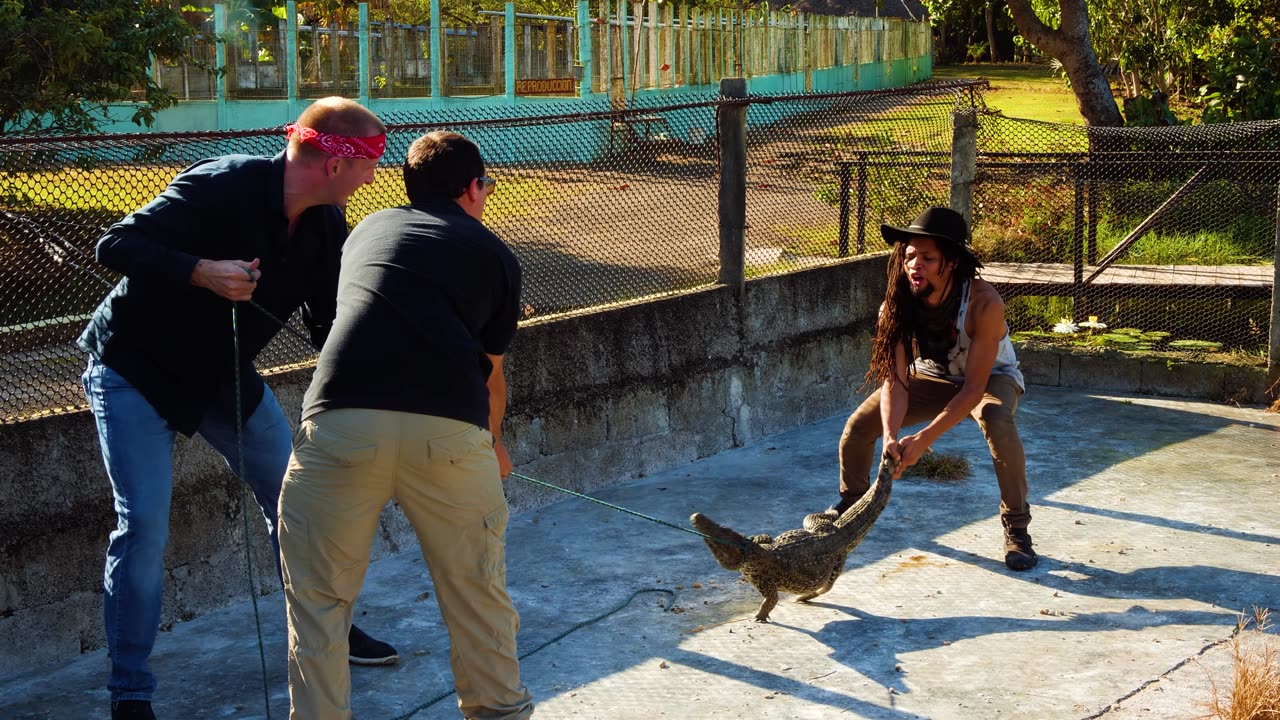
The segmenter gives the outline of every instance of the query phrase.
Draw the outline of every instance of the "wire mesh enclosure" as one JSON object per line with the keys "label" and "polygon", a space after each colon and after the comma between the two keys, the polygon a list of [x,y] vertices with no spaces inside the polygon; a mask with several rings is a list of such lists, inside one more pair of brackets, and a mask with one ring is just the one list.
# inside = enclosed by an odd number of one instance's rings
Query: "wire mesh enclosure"
{"label": "wire mesh enclosure", "polygon": [[431,94],[431,31],[429,26],[411,25],[387,21],[373,24],[370,46],[371,96],[380,98],[419,97]]}
{"label": "wire mesh enclosure", "polygon": [[233,29],[223,34],[226,51],[226,85],[236,97],[247,99],[282,99],[287,97],[287,85],[285,31],[285,21],[259,25],[256,21],[233,23]]}
{"label": "wire mesh enclosure", "polygon": [[157,84],[176,98],[183,100],[207,100],[216,98],[218,77],[212,70],[217,66],[215,45],[207,40],[212,34],[212,23],[206,23],[199,34],[187,40],[187,51],[190,61],[159,58],[155,58],[152,68],[153,79]]}
{"label": "wire mesh enclosure", "polygon": [[[384,8],[374,20],[362,21],[336,14],[327,24],[299,25],[240,6],[229,6],[224,15],[192,9],[190,16],[205,18],[190,43],[190,65],[157,58],[153,72],[159,86],[182,99],[269,100],[334,96],[388,98],[504,95],[508,81],[555,79],[560,82],[515,88],[516,95],[575,94],[579,80],[595,92],[612,92],[617,98],[645,91],[680,88],[712,89],[721,77],[751,77],[763,92],[773,94],[893,86],[923,76],[920,65],[932,52],[928,24],[891,18],[821,16],[762,7],[744,11],[682,7],[656,2],[606,2],[578,7],[580,15],[572,17],[480,10],[474,23],[433,28],[418,14],[411,25],[399,22]],[[367,58],[359,49],[367,41]],[[432,41],[440,45],[433,58]],[[860,83],[869,74],[875,82]]]}
{"label": "wire mesh enclosure", "polygon": [[748,250],[747,271],[749,275],[796,268],[824,261],[887,249],[879,233],[879,223],[906,223],[926,206],[947,205],[950,192],[952,113],[958,105],[972,107],[969,92],[958,93],[955,85],[941,84],[931,87],[819,96],[800,96],[752,105],[749,109],[747,223]]}
{"label": "wire mesh enclosure", "polygon": [[[536,118],[513,106],[385,115],[389,144],[374,184],[355,193],[346,211],[351,226],[372,212],[407,202],[398,168],[411,141],[433,129],[455,129],[478,143],[499,186],[486,207],[486,222],[513,247],[525,270],[525,320],[709,286],[721,273],[719,201],[722,171],[718,127],[726,103],[747,104],[746,163],[745,276],[760,276],[885,250],[879,223],[906,224],[925,207],[964,201],[973,209],[973,242],[986,264],[984,274],[1007,298],[1009,323],[1019,339],[1162,353],[1230,352],[1245,362],[1264,362],[1268,351],[1280,165],[1280,121],[1209,127],[1095,130],[1022,121],[984,112],[980,83],[950,82],[860,93],[758,96],[742,101],[709,96],[674,105],[639,95],[618,111],[608,97],[544,105]],[[107,226],[154,198],[181,169],[201,158],[230,153],[273,155],[285,147],[282,131],[0,139],[0,423],[82,407],[78,376],[85,360],[73,344],[93,309],[118,278],[93,260],[94,245]],[[300,334],[281,333],[257,361],[265,373],[311,361],[315,352]],[[965,131],[973,133],[967,156],[952,145]]]}
{"label": "wire mesh enclosure", "polygon": [[572,77],[574,63],[577,56],[576,35],[574,21],[568,18],[552,20],[528,20],[519,17],[516,26],[515,36],[516,56],[516,79],[538,79],[564,77]]}
{"label": "wire mesh enclosure", "polygon": [[461,96],[472,95],[497,95],[504,91],[503,65],[504,31],[500,18],[491,18],[490,23],[445,28],[441,44],[444,67],[445,94]]}
{"label": "wire mesh enclosure", "polygon": [[1277,191],[1280,186],[1280,121],[1200,126],[1141,128],[1090,128],[1046,124],[987,114],[979,117],[977,171],[974,195],[974,243],[987,265],[984,276],[1002,290],[1008,303],[1010,324],[1020,337],[1038,341],[1156,352],[1233,353],[1239,362],[1264,361],[1267,357],[1276,243]]}
{"label": "wire mesh enclosure", "polygon": [[359,36],[354,27],[333,18],[328,25],[298,26],[297,43],[297,55],[299,83],[298,96],[308,98],[316,98],[334,95],[354,96],[359,90]]}

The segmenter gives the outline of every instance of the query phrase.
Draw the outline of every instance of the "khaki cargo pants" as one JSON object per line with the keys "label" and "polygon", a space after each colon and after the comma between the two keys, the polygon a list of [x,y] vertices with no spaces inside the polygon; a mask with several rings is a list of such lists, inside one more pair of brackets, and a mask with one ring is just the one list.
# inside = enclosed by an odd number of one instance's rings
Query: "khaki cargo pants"
{"label": "khaki cargo pants", "polygon": [[[514,720],[531,717],[534,703],[520,679],[515,639],[519,621],[505,586],[505,539],[508,511],[490,432],[471,424],[444,418],[392,411],[340,409],[321,412],[302,423],[295,435],[293,452],[280,496],[280,541],[288,622],[288,665],[292,720],[346,720],[352,717],[347,641],[353,606],[363,582],[381,511],[389,500],[396,499],[415,531],[434,586],[436,598],[451,640],[451,660],[459,706],[465,718]],[[405,608],[418,591],[404,589]]]}

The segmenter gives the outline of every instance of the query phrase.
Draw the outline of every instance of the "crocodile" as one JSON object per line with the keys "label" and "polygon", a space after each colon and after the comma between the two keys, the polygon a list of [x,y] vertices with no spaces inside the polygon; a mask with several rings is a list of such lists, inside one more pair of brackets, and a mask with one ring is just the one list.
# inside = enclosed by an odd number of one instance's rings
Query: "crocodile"
{"label": "crocodile", "polygon": [[718,563],[726,569],[739,571],[744,579],[764,596],[754,620],[767,623],[769,615],[779,601],[779,591],[797,594],[796,602],[805,602],[829,591],[843,570],[848,555],[863,539],[888,503],[892,487],[893,464],[882,459],[875,486],[838,517],[833,510],[807,515],[800,529],[786,531],[775,538],[767,534],[747,536],[715,522],[701,513],[691,515],[692,526],[706,536],[705,541]]}

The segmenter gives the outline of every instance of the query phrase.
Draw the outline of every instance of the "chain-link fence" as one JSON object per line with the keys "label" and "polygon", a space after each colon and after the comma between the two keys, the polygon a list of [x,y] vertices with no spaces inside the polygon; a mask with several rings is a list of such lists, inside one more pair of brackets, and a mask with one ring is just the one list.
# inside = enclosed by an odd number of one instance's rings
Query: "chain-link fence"
{"label": "chain-link fence", "polygon": [[1140,128],[1089,128],[1041,123],[985,114],[978,116],[976,178],[973,197],[974,243],[987,265],[984,276],[1004,292],[1012,329],[1032,341],[1152,352],[1223,353],[1221,360],[1248,363],[1267,358],[1276,242],[1277,191],[1280,186],[1280,121],[1201,126]]}
{"label": "chain-link fence", "polygon": [[407,24],[386,21],[374,24],[371,36],[371,96],[380,98],[419,97],[430,94],[432,61],[431,54],[431,32],[428,26]]}
{"label": "chain-link fence", "polygon": [[952,113],[957,107],[972,107],[972,95],[954,85],[939,85],[931,92],[918,89],[792,97],[752,105],[748,111],[747,172],[748,276],[887,249],[879,231],[879,223],[904,223],[929,205],[947,205],[950,192]]}
{"label": "chain-link fence", "polygon": [[[1278,176],[1277,123],[1242,124],[1221,128],[1097,131],[1013,120],[981,112],[981,85],[952,82],[860,93],[756,97],[741,102],[706,96],[676,106],[640,97],[625,111],[612,111],[609,99],[547,105],[541,117],[520,116],[515,106],[388,115],[388,148],[374,185],[356,192],[346,213],[352,225],[371,212],[406,202],[398,167],[411,141],[430,129],[454,128],[478,142],[499,185],[486,210],[486,221],[517,253],[525,269],[525,319],[639,299],[714,284],[720,273],[720,163],[718,125],[725,103],[747,104],[745,275],[759,276],[885,249],[878,224],[905,224],[927,205],[946,205],[956,194],[957,161],[951,150],[957,112],[977,117],[972,193],[975,244],[988,264],[984,275],[1008,297],[1010,324],[1019,336],[1146,350],[1233,350],[1247,358],[1266,355]],[[83,406],[77,378],[84,360],[72,343],[116,276],[93,261],[93,245],[106,227],[158,194],[179,170],[200,158],[229,153],[272,155],[284,147],[281,130],[228,133],[0,139],[0,423]],[[282,332],[258,360],[264,372],[314,360],[314,350],[297,335]],[[1094,315],[1106,328],[1081,325]]]}

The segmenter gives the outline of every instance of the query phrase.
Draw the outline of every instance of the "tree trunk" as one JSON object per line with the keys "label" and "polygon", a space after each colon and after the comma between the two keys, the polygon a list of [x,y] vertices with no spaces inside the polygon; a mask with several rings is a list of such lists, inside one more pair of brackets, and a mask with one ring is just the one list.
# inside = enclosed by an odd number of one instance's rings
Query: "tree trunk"
{"label": "tree trunk", "polygon": [[1020,33],[1047,54],[1059,60],[1071,83],[1081,113],[1089,126],[1122,126],[1123,120],[1107,80],[1098,62],[1089,33],[1086,0],[1058,0],[1061,8],[1061,23],[1059,29],[1050,29],[1036,15],[1029,0],[1006,0]]}
{"label": "tree trunk", "polygon": [[999,52],[996,40],[994,14],[994,6],[1000,0],[988,0],[985,9],[985,19],[990,57],[991,62],[1000,62]]}

